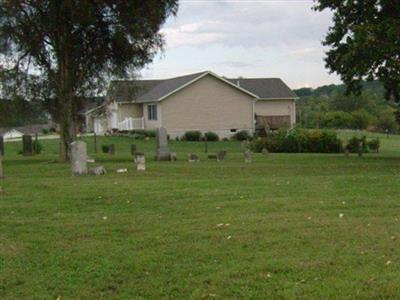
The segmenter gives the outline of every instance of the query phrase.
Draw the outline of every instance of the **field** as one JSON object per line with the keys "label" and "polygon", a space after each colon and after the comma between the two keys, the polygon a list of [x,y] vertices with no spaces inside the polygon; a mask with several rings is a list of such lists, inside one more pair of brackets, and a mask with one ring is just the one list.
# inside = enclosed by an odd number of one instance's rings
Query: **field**
{"label": "field", "polygon": [[[0,196],[0,299],[311,299],[400,299],[400,136],[381,136],[381,153],[347,158],[342,155],[297,154],[254,154],[252,164],[245,164],[237,142],[209,142],[209,153],[223,149],[228,151],[227,161],[219,162],[207,160],[202,142],[171,142],[170,146],[179,155],[176,163],[153,161],[155,141],[134,141],[147,157],[147,171],[141,174],[136,171],[130,155],[130,144],[134,142],[128,138],[101,138],[99,144],[116,143],[116,154],[112,156],[101,153],[93,154],[93,138],[87,138],[89,154],[109,171],[105,176],[71,178],[69,165],[57,162],[57,140],[43,140],[43,153],[34,157],[23,157],[17,154],[21,143],[7,143],[3,165],[6,178],[0,183],[4,191]],[[188,152],[198,153],[202,160],[197,164],[189,164],[185,159]],[[128,173],[116,174],[117,168],[128,168]],[[342,136],[346,138],[353,134],[344,132]]]}

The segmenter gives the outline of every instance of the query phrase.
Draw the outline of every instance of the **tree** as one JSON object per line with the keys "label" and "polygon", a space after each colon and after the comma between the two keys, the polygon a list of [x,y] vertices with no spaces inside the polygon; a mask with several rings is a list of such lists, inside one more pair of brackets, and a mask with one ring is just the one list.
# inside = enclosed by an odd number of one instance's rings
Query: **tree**
{"label": "tree", "polygon": [[161,26],[170,15],[176,14],[179,0],[104,0],[92,1],[70,0],[59,1],[53,0],[32,1],[28,0],[0,0],[0,63],[6,69],[30,72],[37,72],[45,77],[51,92],[53,118],[60,124],[60,132],[62,144],[62,158],[68,160],[70,143],[76,139],[76,123],[79,100],[84,96],[98,92],[110,76],[127,77],[151,61],[157,51],[162,48],[163,38],[159,31]]}
{"label": "tree", "polygon": [[387,99],[392,99],[400,103],[400,6],[397,0],[350,0],[346,1],[328,0],[316,0],[315,10],[322,11],[329,8],[334,14],[333,20],[334,24],[330,29],[323,44],[332,48],[327,52],[326,65],[331,71],[339,74],[346,85],[348,92],[361,92],[361,79],[372,80],[377,79],[384,84]]}

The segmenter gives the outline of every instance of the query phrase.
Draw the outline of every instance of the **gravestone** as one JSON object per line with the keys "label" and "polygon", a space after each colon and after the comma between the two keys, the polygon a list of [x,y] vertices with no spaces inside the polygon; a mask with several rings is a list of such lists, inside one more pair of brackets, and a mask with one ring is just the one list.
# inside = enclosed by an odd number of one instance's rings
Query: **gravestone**
{"label": "gravestone", "polygon": [[349,149],[347,148],[344,149],[344,154],[347,159],[350,155]]}
{"label": "gravestone", "polygon": [[262,151],[262,152],[264,155],[268,155],[269,153],[269,152],[267,148],[263,148]]}
{"label": "gravestone", "polygon": [[135,144],[131,144],[131,155],[134,156],[135,156],[135,154],[137,151],[137,146]]}
{"label": "gravestone", "polygon": [[251,163],[252,161],[251,151],[248,149],[247,148],[244,152],[245,162],[247,163]]}
{"label": "gravestone", "polygon": [[32,156],[33,154],[33,147],[32,136],[28,135],[23,135],[22,140],[23,147],[22,152],[24,156]]}
{"label": "gravestone", "polygon": [[146,163],[145,159],[145,155],[142,153],[136,153],[135,157],[135,161],[137,165],[137,170],[140,171],[144,171],[146,170],[146,166],[145,163]]}
{"label": "gravestone", "polygon": [[170,155],[170,160],[174,162],[175,161],[177,161],[177,156],[176,152],[171,152]]}
{"label": "gravestone", "polygon": [[199,157],[198,156],[198,155],[191,153],[192,154],[188,154],[188,161],[191,163],[196,163],[200,161]]}
{"label": "gravestone", "polygon": [[208,155],[208,159],[213,160],[217,160],[217,155],[213,154],[209,154],[211,155]]}
{"label": "gravestone", "polygon": [[116,154],[115,153],[115,145],[114,144],[110,144],[108,148],[108,153],[112,155]]}
{"label": "gravestone", "polygon": [[225,150],[221,150],[223,151],[218,151],[217,156],[217,160],[220,161],[224,161],[227,153]]}
{"label": "gravestone", "polygon": [[75,141],[70,144],[71,152],[71,159],[72,175],[75,176],[80,175],[84,175],[88,173],[87,162],[87,152],[86,143],[81,141]]}
{"label": "gravestone", "polygon": [[90,168],[89,170],[89,174],[96,175],[96,176],[105,175],[107,173],[105,168],[102,166],[97,166],[99,167]]}
{"label": "gravestone", "polygon": [[157,130],[157,146],[156,159],[160,161],[169,161],[170,159],[170,153],[168,145],[168,139],[167,132],[165,128],[162,127]]}
{"label": "gravestone", "polygon": [[0,156],[4,156],[4,140],[3,136],[0,136]]}

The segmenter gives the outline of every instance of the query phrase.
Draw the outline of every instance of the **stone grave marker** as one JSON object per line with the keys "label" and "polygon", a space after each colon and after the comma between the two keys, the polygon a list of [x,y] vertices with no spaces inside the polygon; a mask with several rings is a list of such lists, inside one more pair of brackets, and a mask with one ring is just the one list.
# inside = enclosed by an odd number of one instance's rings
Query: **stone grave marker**
{"label": "stone grave marker", "polygon": [[71,158],[72,174],[73,176],[84,175],[88,173],[87,162],[87,152],[86,143],[82,141],[75,141],[70,144],[71,152]]}
{"label": "stone grave marker", "polygon": [[112,155],[116,154],[115,153],[115,145],[114,144],[110,144],[108,148],[108,153]]}
{"label": "stone grave marker", "polygon": [[192,154],[188,154],[188,161],[191,163],[196,163],[200,161],[200,157],[199,159],[198,155],[191,153]]}
{"label": "stone grave marker", "polygon": [[217,160],[220,161],[224,161],[227,153],[225,150],[220,150],[222,151],[218,151],[217,156]]}
{"label": "stone grave marker", "polygon": [[89,174],[98,176],[103,175],[105,175],[107,173],[105,168],[102,166],[97,166],[99,167],[90,168],[89,170]]}
{"label": "stone grave marker", "polygon": [[170,153],[168,145],[168,137],[166,129],[162,127],[157,130],[157,134],[156,136],[157,140],[157,144],[156,159],[159,161],[169,161],[170,159]]}
{"label": "stone grave marker", "polygon": [[176,152],[171,152],[170,155],[170,160],[174,162],[175,161],[177,161],[177,156]]}
{"label": "stone grave marker", "polygon": [[250,150],[248,149],[247,148],[244,152],[245,162],[247,163],[251,163],[252,161],[252,157],[251,153],[252,154]]}
{"label": "stone grave marker", "polygon": [[33,149],[34,151],[33,147],[32,136],[28,135],[23,135],[22,138],[22,145],[23,147],[22,152],[24,156],[31,156],[34,154]]}
{"label": "stone grave marker", "polygon": [[4,156],[4,140],[3,136],[0,136],[0,156]]}
{"label": "stone grave marker", "polygon": [[140,171],[144,171],[146,170],[146,166],[145,163],[146,163],[145,159],[145,155],[142,153],[136,153],[135,156],[135,161],[137,165],[137,170]]}

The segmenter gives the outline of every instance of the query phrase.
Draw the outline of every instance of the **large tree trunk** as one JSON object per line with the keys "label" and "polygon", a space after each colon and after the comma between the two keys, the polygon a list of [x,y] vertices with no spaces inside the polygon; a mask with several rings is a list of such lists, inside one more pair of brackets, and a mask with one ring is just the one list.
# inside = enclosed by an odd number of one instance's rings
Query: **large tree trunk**
{"label": "large tree trunk", "polygon": [[60,127],[60,160],[65,162],[70,161],[70,144],[76,140],[76,130],[73,109],[73,97],[69,97],[69,99],[62,99],[60,104],[63,108],[62,110],[63,114],[61,118]]}

